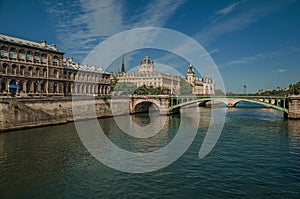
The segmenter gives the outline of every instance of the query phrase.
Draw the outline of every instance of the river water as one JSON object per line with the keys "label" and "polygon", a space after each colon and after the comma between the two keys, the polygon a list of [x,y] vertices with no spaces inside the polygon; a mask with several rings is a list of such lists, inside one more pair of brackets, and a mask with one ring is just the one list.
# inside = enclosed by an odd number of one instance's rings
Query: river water
{"label": "river water", "polygon": [[[185,153],[177,161],[166,167],[156,171],[138,174],[126,173],[109,168],[98,161],[87,151],[80,140],[73,122],[63,125],[15,131],[0,134],[0,198],[300,198],[300,121],[284,120],[282,112],[271,109],[253,108],[228,108],[225,124],[220,138],[211,153],[204,159],[198,159],[198,153],[210,120],[210,108],[200,108],[201,117],[198,132],[194,141]],[[164,126],[164,133],[153,137],[146,141],[141,142],[123,133],[115,127],[114,118],[99,119],[100,124],[104,127],[106,134],[112,142],[125,149],[147,152],[163,146],[173,139],[179,124],[179,115],[168,116],[168,125]],[[147,125],[149,118],[144,114],[132,116],[137,123]]]}

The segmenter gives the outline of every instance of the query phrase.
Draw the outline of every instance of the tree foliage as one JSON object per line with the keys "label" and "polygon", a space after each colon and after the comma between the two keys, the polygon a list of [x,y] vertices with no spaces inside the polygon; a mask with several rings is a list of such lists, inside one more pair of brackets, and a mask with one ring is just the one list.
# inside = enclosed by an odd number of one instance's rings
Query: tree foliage
{"label": "tree foliage", "polygon": [[220,89],[216,89],[215,91],[215,95],[224,95],[225,93]]}
{"label": "tree foliage", "polygon": [[170,94],[170,89],[159,87],[154,88],[153,86],[148,86],[144,85],[139,87],[134,91],[134,94],[141,95],[157,95],[166,94]]}
{"label": "tree foliage", "polygon": [[183,94],[192,94],[192,86],[186,79],[182,78],[181,77],[180,84],[180,93]]}
{"label": "tree foliage", "polygon": [[299,95],[300,93],[300,82],[298,82],[294,84],[290,84],[288,89],[275,89],[277,90],[266,91],[259,94],[261,95],[289,95],[287,94],[295,95]]}
{"label": "tree foliage", "polygon": [[292,94],[299,95],[300,93],[300,82],[295,83],[297,84],[293,84],[289,86],[289,90],[288,94]]}
{"label": "tree foliage", "polygon": [[133,92],[135,91],[137,87],[135,83],[129,82],[119,82],[115,84],[113,91],[117,92],[120,91]]}

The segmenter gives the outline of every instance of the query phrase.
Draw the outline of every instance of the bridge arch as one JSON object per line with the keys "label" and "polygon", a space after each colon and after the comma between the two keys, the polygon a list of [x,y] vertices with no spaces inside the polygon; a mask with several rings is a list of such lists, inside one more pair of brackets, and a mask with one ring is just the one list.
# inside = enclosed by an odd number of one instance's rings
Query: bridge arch
{"label": "bridge arch", "polygon": [[159,111],[159,105],[155,102],[152,100],[148,100],[150,101],[143,101],[135,104],[135,106],[133,108],[133,112],[136,113],[146,113],[148,112]]}
{"label": "bridge arch", "polygon": [[[222,102],[228,106],[226,107],[234,107],[240,102],[249,102],[251,103],[263,105],[263,106],[273,108],[277,110],[284,111],[282,112],[288,113],[288,111],[283,105],[285,102],[279,99],[279,101],[274,100],[266,102],[264,101],[266,100],[247,99],[245,98],[223,98],[215,97],[217,98],[212,97],[210,98],[202,98],[189,101],[185,101],[185,102],[174,105],[170,107],[171,110],[175,109],[179,109],[181,107],[187,106],[196,103],[204,103],[204,104],[210,101],[217,101]],[[281,105],[278,105],[278,101],[279,103]]]}

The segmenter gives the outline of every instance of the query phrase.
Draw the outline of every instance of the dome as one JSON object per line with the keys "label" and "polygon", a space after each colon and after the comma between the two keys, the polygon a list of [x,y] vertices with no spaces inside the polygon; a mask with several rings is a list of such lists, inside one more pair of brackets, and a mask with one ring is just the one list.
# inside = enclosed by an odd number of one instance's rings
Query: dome
{"label": "dome", "polygon": [[141,64],[152,64],[153,62],[149,56],[145,56],[143,59]]}
{"label": "dome", "polygon": [[139,69],[139,72],[153,72],[155,71],[154,67],[154,63],[153,62],[149,56],[145,56],[141,62]]}

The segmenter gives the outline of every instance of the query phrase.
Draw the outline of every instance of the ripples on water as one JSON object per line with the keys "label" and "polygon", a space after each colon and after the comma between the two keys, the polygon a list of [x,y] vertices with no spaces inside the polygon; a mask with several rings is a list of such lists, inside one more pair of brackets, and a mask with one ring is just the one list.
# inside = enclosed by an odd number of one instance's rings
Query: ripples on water
{"label": "ripples on water", "polygon": [[[169,166],[154,172],[142,174],[131,174],[119,172],[105,166],[93,158],[85,149],[79,139],[73,123],[70,124],[10,132],[0,134],[0,198],[131,198],[135,197],[140,198],[245,198],[300,198],[300,121],[289,121],[283,120],[282,113],[271,109],[256,109],[234,108],[228,109],[225,126],[219,141],[211,153],[203,160],[198,159],[198,152],[210,121],[210,109],[200,108],[201,117],[197,136],[190,148],[181,158]],[[111,118],[99,120],[108,137],[118,146],[130,151],[147,152],[155,150],[166,145],[174,136],[180,123],[179,115],[168,117],[168,121],[161,133],[147,139],[138,139],[121,132]],[[132,118],[138,125],[143,126],[150,122],[147,115],[139,115]]]}

